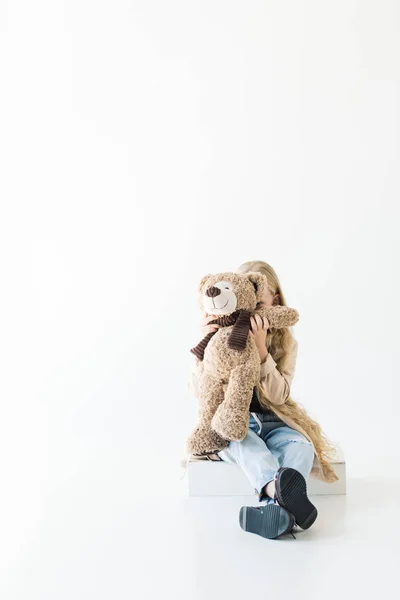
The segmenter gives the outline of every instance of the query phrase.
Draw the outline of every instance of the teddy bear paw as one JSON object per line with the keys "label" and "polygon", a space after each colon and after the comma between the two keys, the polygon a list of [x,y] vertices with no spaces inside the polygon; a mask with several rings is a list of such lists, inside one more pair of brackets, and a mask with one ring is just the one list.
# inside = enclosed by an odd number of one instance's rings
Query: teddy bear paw
{"label": "teddy bear paw", "polygon": [[229,440],[224,439],[218,435],[219,434],[209,427],[202,426],[200,427],[196,427],[187,440],[187,449],[190,454],[197,455],[202,455],[214,453],[224,449],[229,445]]}

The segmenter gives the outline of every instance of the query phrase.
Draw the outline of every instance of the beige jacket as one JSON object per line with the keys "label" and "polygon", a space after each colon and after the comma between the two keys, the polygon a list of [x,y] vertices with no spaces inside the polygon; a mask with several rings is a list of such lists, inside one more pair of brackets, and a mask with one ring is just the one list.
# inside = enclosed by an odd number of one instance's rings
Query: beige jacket
{"label": "beige jacket", "polygon": [[[304,435],[314,447],[314,460],[310,475],[323,481],[329,482],[335,479],[335,474],[331,471],[328,476],[324,473],[320,464],[319,458],[312,440],[305,430],[291,418],[280,411],[279,406],[283,404],[289,397],[291,384],[294,376],[298,347],[298,343],[294,339],[294,344],[290,353],[287,359],[285,368],[281,373],[276,366],[276,363],[270,353],[261,365],[260,380],[260,385],[271,404],[271,410],[289,426]],[[195,356],[191,366],[189,382],[189,388],[196,398],[198,397],[197,374],[200,361]],[[224,384],[224,392],[228,385]]]}

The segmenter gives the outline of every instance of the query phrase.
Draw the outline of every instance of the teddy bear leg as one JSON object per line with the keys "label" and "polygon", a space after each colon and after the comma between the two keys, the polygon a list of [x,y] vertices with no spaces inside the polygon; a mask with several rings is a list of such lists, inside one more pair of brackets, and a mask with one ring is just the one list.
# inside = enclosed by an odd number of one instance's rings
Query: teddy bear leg
{"label": "teddy bear leg", "polygon": [[222,438],[208,426],[198,426],[193,430],[186,443],[187,450],[190,454],[200,456],[208,454],[212,454],[224,449],[229,445],[229,441]]}
{"label": "teddy bear leg", "polygon": [[215,432],[225,439],[231,440],[240,441],[246,436],[249,422],[249,410],[254,384],[254,375],[249,369],[248,365],[241,365],[232,370],[226,392],[224,401],[219,405],[211,422],[211,426]]}
{"label": "teddy bear leg", "polygon": [[215,431],[211,427],[211,422],[216,410],[223,400],[224,396],[222,384],[210,376],[206,373],[204,373],[199,384],[198,415],[198,425],[192,432],[187,440],[186,445],[188,452],[195,455],[203,455],[217,452],[225,448],[229,445],[229,440],[224,439]]}

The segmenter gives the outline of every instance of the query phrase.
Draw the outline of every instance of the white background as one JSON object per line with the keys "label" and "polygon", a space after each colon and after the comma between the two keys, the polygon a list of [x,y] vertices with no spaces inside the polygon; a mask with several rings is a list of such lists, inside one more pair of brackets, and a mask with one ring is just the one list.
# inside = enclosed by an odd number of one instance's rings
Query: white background
{"label": "white background", "polygon": [[49,499],[67,494],[77,480],[93,492],[95,481],[105,481],[123,497],[125,484],[149,493],[171,494],[175,490],[183,444],[195,423],[196,405],[187,388],[191,346],[199,341],[197,285],[203,274],[236,269],[243,261],[259,259],[271,263],[278,273],[289,304],[299,310],[301,319],[295,330],[300,350],[292,394],[321,424],[327,435],[343,447],[350,473],[363,474],[399,458],[398,427],[400,415],[396,379],[399,358],[398,275],[400,76],[399,2],[394,1],[207,1],[50,0],[0,1],[1,327],[1,417],[0,421],[1,495],[2,567],[17,567],[35,546]]}

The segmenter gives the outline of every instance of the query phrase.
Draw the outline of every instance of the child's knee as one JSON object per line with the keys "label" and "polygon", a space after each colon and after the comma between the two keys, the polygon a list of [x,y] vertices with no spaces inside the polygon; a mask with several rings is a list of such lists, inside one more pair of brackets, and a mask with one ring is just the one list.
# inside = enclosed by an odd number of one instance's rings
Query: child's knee
{"label": "child's knee", "polygon": [[314,448],[311,442],[307,441],[305,442],[300,442],[301,445],[303,449],[302,450],[303,453],[309,460],[311,464],[313,462],[314,454]]}
{"label": "child's knee", "polygon": [[303,436],[300,438],[292,440],[295,445],[296,443],[301,453],[305,455],[310,455],[311,457],[314,453],[314,448],[311,442]]}
{"label": "child's knee", "polygon": [[286,441],[286,453],[293,454],[297,456],[301,456],[304,460],[308,460],[312,463],[314,456],[314,448],[312,444],[308,439],[303,436],[296,436]]}

